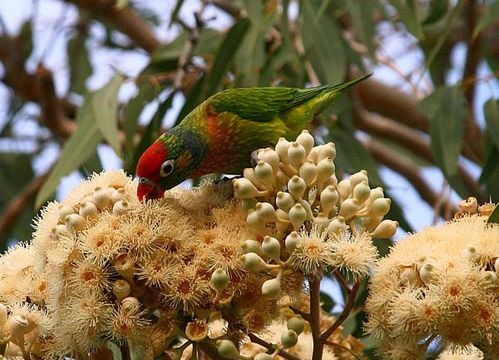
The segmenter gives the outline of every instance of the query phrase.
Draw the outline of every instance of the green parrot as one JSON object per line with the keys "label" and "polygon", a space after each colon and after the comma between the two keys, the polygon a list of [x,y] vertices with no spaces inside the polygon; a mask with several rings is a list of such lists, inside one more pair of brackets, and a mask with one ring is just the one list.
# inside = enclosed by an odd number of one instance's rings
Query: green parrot
{"label": "green parrot", "polygon": [[137,192],[139,200],[161,198],[164,192],[187,179],[213,173],[241,174],[243,169],[250,166],[252,152],[257,149],[274,146],[280,137],[290,138],[294,139],[302,130],[307,128],[314,116],[318,114],[346,89],[369,76],[368,75],[334,86],[327,85],[304,89],[277,87],[234,88],[222,91],[210,97],[188,114],[178,125],[162,134],[141,156],[138,162],[136,172],[139,182]]}

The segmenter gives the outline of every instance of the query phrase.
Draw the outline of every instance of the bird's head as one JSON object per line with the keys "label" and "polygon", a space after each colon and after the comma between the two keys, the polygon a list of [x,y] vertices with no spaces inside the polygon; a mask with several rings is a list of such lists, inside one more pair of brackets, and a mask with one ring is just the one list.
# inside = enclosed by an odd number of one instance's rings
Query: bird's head
{"label": "bird's head", "polygon": [[173,133],[164,133],[161,137],[152,144],[141,156],[138,162],[136,170],[136,174],[139,179],[137,194],[139,200],[145,199],[154,199],[161,198],[165,191],[172,188],[188,178],[191,171],[192,155],[189,149],[185,148],[181,137]]}

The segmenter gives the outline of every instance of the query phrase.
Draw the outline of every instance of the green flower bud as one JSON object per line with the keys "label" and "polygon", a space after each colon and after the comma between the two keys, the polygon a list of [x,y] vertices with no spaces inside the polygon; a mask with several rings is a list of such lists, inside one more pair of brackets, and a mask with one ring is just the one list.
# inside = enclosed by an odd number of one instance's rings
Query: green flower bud
{"label": "green flower bud", "polygon": [[476,250],[476,248],[471,246],[472,247],[469,247],[462,252],[462,256],[466,259],[473,262],[474,261],[478,258],[478,254]]}
{"label": "green flower bud", "polygon": [[298,337],[297,333],[293,330],[287,329],[289,330],[284,331],[281,336],[281,342],[284,348],[289,348],[295,346],[298,341]]}
{"label": "green flower bud", "polygon": [[321,211],[328,215],[335,206],[339,198],[338,193],[336,189],[333,185],[329,185],[321,192],[320,199]]}
{"label": "green flower bud", "polygon": [[277,209],[276,212],[277,219],[280,220],[284,221],[289,222],[289,217],[287,212],[281,209]]}
{"label": "green flower bud", "polygon": [[291,222],[295,230],[298,230],[303,224],[306,221],[307,217],[307,212],[306,210],[301,204],[297,203],[290,209],[288,214]]}
{"label": "green flower bud", "polygon": [[331,142],[327,142],[329,143],[320,146],[318,157],[318,161],[320,161],[327,158],[331,158],[333,161],[336,157],[336,151],[335,144]]}
{"label": "green flower bud", "polygon": [[363,224],[362,224],[365,229],[369,231],[374,231],[377,227],[382,221],[383,220],[383,216],[380,216],[376,217],[364,217],[362,218]]}
{"label": "green flower bud", "polygon": [[281,191],[277,193],[276,200],[276,204],[280,210],[281,209],[287,211],[294,205],[295,201],[292,195],[286,192]]}
{"label": "green flower bud", "polygon": [[298,136],[296,139],[296,142],[303,146],[305,149],[307,155],[309,154],[312,149],[314,145],[314,139],[312,135],[310,134],[308,130],[303,130]]}
{"label": "green flower bud", "polygon": [[422,266],[423,267],[419,270],[419,274],[421,281],[425,284],[429,284],[431,280],[434,275],[434,267],[432,264],[428,263]]}
{"label": "green flower bud", "polygon": [[306,184],[304,180],[300,177],[296,175],[289,180],[288,185],[288,189],[289,193],[293,196],[294,199],[300,199],[303,195],[306,189]]}
{"label": "green flower bud", "polygon": [[92,202],[96,205],[98,209],[102,211],[103,210],[111,204],[111,194],[112,190],[108,188],[96,187],[92,196]]}
{"label": "green flower bud", "polygon": [[22,338],[22,337],[33,329],[28,320],[24,315],[11,315],[8,320],[8,326],[10,330],[11,338],[16,339]]}
{"label": "green flower bud", "polygon": [[244,253],[256,253],[260,252],[260,243],[254,240],[246,240],[241,244]]}
{"label": "green flower bud", "polygon": [[65,218],[69,215],[74,214],[75,212],[72,206],[64,205],[65,206],[61,206],[59,210],[59,220],[61,221],[65,221]]}
{"label": "green flower bud", "polygon": [[253,198],[259,195],[259,191],[251,181],[245,178],[241,178],[233,180],[234,194],[234,196],[239,199],[252,198]]}
{"label": "green flower bud", "polygon": [[250,209],[247,214],[247,218],[246,220],[249,225],[253,226],[257,226],[261,225],[259,217],[257,211],[253,209]]}
{"label": "green flower bud", "polygon": [[322,145],[320,145],[312,148],[307,158],[307,160],[311,160],[314,164],[317,164],[318,162],[318,157],[320,149]]}
{"label": "green flower bud", "polygon": [[392,201],[388,198],[381,198],[374,200],[368,210],[368,215],[372,217],[381,216],[383,216],[387,214],[390,208],[391,202]]}
{"label": "green flower bud", "polygon": [[347,199],[340,205],[339,215],[344,217],[347,221],[356,215],[360,208],[360,207],[356,200],[354,199]]}
{"label": "green flower bud", "polygon": [[113,287],[112,290],[115,297],[120,301],[125,298],[129,296],[131,292],[131,287],[129,283],[126,280],[122,279],[118,279],[113,283]]}
{"label": "green flower bud", "polygon": [[329,223],[327,231],[329,234],[333,234],[340,235],[341,233],[345,233],[347,230],[347,226],[345,222],[345,218],[341,216],[338,216]]}
{"label": "green flower bud", "polygon": [[327,227],[328,227],[330,221],[329,219],[324,213],[320,212],[314,219],[314,224],[316,224],[321,231]]}
{"label": "green flower bud", "polygon": [[379,187],[376,188],[372,189],[371,189],[369,198],[367,200],[365,204],[365,207],[370,207],[371,204],[377,199],[384,198],[384,193],[383,188]]}
{"label": "green flower bud", "polygon": [[210,281],[211,285],[218,291],[222,291],[227,285],[230,279],[228,275],[224,269],[219,268],[215,270],[212,274]]}
{"label": "green flower bud", "polygon": [[363,205],[370,195],[370,189],[368,184],[367,181],[362,181],[356,185],[353,189],[353,190],[352,194],[354,199],[357,200],[357,201],[359,205]]}
{"label": "green flower bud", "polygon": [[297,167],[299,167],[305,161],[306,153],[305,149],[303,146],[296,142],[291,142],[291,143],[288,150],[288,157],[291,164]]}
{"label": "green flower bud", "polygon": [[65,219],[65,223],[67,227],[74,230],[75,231],[80,231],[84,229],[86,224],[86,222],[84,218],[78,214],[69,214],[71,215],[67,215]]}
{"label": "green flower bud", "polygon": [[396,232],[399,224],[395,221],[389,220],[383,220],[376,228],[373,232],[372,231],[371,237],[381,239],[387,239],[393,236]]}
{"label": "green flower bud", "polygon": [[273,356],[265,353],[258,353],[260,354],[256,354],[253,359],[256,360],[273,360],[274,358]]}
{"label": "green flower bud", "polygon": [[262,295],[267,297],[271,299],[277,298],[280,294],[281,290],[281,281],[279,277],[265,281],[262,285]]}
{"label": "green flower bud", "polygon": [[62,236],[70,236],[71,234],[70,230],[66,225],[58,224],[52,230],[52,235],[57,238],[57,237]]}
{"label": "green flower bud", "polygon": [[366,170],[362,170],[358,172],[353,174],[349,177],[350,185],[350,192],[351,190],[352,192],[356,185],[364,181],[367,183],[368,183],[368,179],[367,172]]}
{"label": "green flower bud", "polygon": [[481,278],[481,284],[483,287],[490,288],[495,287],[497,286],[498,278],[495,272],[489,271],[484,271]]}
{"label": "green flower bud", "polygon": [[97,207],[93,202],[89,201],[90,202],[84,202],[80,204],[79,213],[79,215],[85,218],[91,217],[95,215],[99,212]]}
{"label": "green flower bud", "polygon": [[331,176],[334,175],[335,169],[334,163],[332,158],[325,158],[320,161],[317,165],[317,178],[318,184],[322,184],[330,179]]}
{"label": "green flower bud", "polygon": [[289,330],[293,330],[298,335],[303,332],[305,324],[305,322],[302,318],[298,316],[295,316],[288,319],[287,323],[287,327]]}
{"label": "green flower bud", "polygon": [[242,255],[241,259],[243,263],[248,270],[253,272],[257,272],[267,268],[267,264],[265,262],[258,254],[254,253],[249,253]]}
{"label": "green flower bud", "polygon": [[278,240],[274,238],[269,236],[265,236],[262,243],[262,246],[261,246],[263,254],[274,260],[280,260],[280,251],[281,249],[280,244]]}
{"label": "green flower bud", "polygon": [[305,182],[308,186],[314,181],[317,175],[317,170],[316,166],[312,160],[307,160],[300,168],[299,172],[300,176]]}
{"label": "green flower bud", "polygon": [[255,209],[258,201],[254,198],[245,198],[241,200],[241,202],[242,208],[245,210]]}
{"label": "green flower bud", "polygon": [[269,222],[276,221],[276,217],[275,210],[272,204],[271,204],[267,202],[260,202],[256,204],[256,209],[258,216],[261,220],[265,222]]}
{"label": "green flower bud", "polygon": [[338,179],[337,181],[336,175],[332,175],[330,178],[330,185],[332,185],[336,187],[337,187],[338,183]]}
{"label": "green flower bud", "polygon": [[339,199],[341,203],[342,202],[349,197],[350,193],[350,181],[347,179],[340,181],[337,185],[337,190],[339,195]]}
{"label": "green flower bud", "polygon": [[273,180],[273,169],[271,165],[263,160],[259,160],[256,167],[255,168],[255,176],[260,180],[266,184],[271,184]]}
{"label": "green flower bud", "polygon": [[139,309],[141,304],[137,298],[132,296],[130,296],[121,300],[121,306],[125,313],[131,313],[136,312],[138,308]]}
{"label": "green flower bud", "polygon": [[216,344],[218,352],[222,357],[235,360],[239,358],[239,353],[236,347],[232,341],[228,340],[217,340]]}
{"label": "green flower bud", "polygon": [[114,216],[120,216],[124,214],[130,210],[131,208],[129,204],[124,200],[119,200],[113,205],[113,209],[112,211]]}
{"label": "green flower bud", "polygon": [[114,203],[123,199],[125,195],[125,191],[124,188],[120,188],[112,190],[111,195],[111,202]]}
{"label": "green flower bud", "polygon": [[275,147],[275,150],[279,157],[281,162],[287,162],[288,160],[288,151],[290,146],[290,142],[288,141],[283,137],[280,137]]}
{"label": "green flower bud", "polygon": [[299,234],[295,231],[293,231],[286,237],[285,241],[285,245],[289,252],[290,253],[292,253],[296,247],[299,241],[301,241],[301,238]]}

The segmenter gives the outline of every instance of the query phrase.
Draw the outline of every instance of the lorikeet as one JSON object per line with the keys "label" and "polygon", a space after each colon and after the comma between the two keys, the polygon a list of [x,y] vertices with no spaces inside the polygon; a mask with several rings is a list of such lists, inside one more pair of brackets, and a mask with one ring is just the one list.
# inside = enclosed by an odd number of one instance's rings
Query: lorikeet
{"label": "lorikeet", "polygon": [[307,128],[312,119],[325,108],[344,90],[370,75],[334,86],[327,85],[304,89],[277,87],[234,88],[222,91],[208,98],[185,117],[180,124],[162,134],[142,155],[138,163],[136,173],[139,178],[137,194],[140,200],[144,198],[153,199],[161,197],[165,191],[187,179],[213,173],[240,174],[244,168],[250,166],[251,155],[254,150],[275,145],[280,137],[295,138],[302,130]]}

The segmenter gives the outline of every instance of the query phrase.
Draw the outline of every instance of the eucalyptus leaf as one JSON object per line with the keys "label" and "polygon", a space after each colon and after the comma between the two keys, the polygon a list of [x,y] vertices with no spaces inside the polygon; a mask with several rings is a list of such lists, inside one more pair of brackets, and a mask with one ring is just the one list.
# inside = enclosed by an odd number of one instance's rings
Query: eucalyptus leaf
{"label": "eucalyptus leaf", "polygon": [[366,46],[368,53],[371,59],[375,59],[375,50],[374,37],[375,31],[374,24],[372,18],[372,7],[370,2],[361,0],[346,0],[346,7],[350,14],[355,30],[363,44]]}
{"label": "eucalyptus leaf", "polygon": [[489,216],[487,220],[487,224],[499,224],[499,204],[496,204],[496,205],[493,211]]}
{"label": "eucalyptus leaf", "polygon": [[86,37],[80,31],[76,36],[70,38],[67,44],[67,52],[70,71],[70,90],[79,94],[84,94],[86,91],[85,83],[87,79],[92,73],[92,67],[89,60],[88,50],[86,46]]}
{"label": "eucalyptus leaf", "polygon": [[491,98],[485,103],[484,108],[485,119],[488,126],[487,130],[495,144],[495,146],[499,148],[499,100]]}
{"label": "eucalyptus leaf", "polygon": [[499,22],[499,1],[495,0],[490,2],[489,3],[483,13],[478,23],[473,31],[473,37],[476,37],[482,30],[496,22]]}

